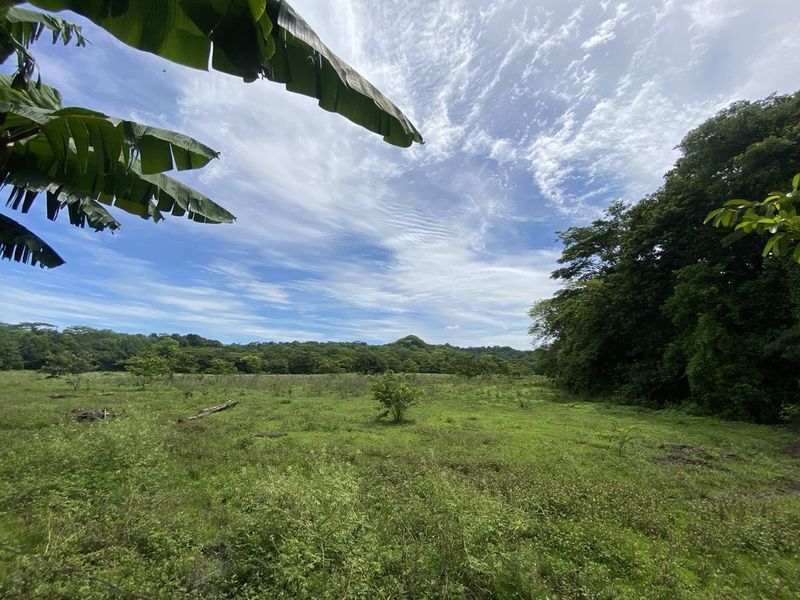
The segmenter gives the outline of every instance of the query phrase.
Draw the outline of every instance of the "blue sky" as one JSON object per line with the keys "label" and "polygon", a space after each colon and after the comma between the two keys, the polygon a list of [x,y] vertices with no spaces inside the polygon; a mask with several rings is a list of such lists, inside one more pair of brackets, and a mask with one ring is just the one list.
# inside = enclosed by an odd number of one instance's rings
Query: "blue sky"
{"label": "blue sky", "polygon": [[190,134],[222,153],[204,170],[180,177],[238,215],[236,224],[211,226],[170,217],[157,225],[122,214],[123,230],[101,235],[44,219],[40,204],[22,221],[50,242],[68,263],[50,272],[9,263],[0,263],[0,321],[43,321],[62,326],[78,324],[140,332],[193,332],[227,341],[315,339],[385,342],[413,333],[432,343],[529,347],[527,308],[558,288],[549,277],[560,252],[554,232],[591,220],[615,199],[634,202],[658,187],[684,133],[733,101],[795,91],[800,85],[800,38],[796,34],[796,0],[647,0],[611,1],[293,0],[293,4],[333,50],[376,84],[415,122],[428,143],[402,150],[268,81],[247,84],[228,76],[191,70],[127,48],[90,24],[83,30],[93,45],[80,49],[49,46],[42,40],[35,49],[44,81],[61,89],[66,105],[81,105]]}

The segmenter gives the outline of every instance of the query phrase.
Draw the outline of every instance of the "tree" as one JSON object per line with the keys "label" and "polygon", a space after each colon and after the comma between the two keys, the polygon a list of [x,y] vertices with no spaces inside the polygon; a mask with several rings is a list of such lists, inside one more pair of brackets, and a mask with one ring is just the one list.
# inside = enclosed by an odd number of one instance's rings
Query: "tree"
{"label": "tree", "polygon": [[24,364],[21,352],[20,353],[19,334],[10,326],[0,322],[0,371],[7,370],[15,370],[24,368]]}
{"label": "tree", "polygon": [[52,377],[64,376],[71,387],[75,390],[79,388],[83,380],[83,375],[92,369],[92,364],[85,356],[76,354],[68,351],[62,351],[48,359],[42,370]]}
{"label": "tree", "polygon": [[153,378],[169,374],[172,372],[171,366],[168,360],[163,357],[156,354],[150,354],[146,355],[133,357],[126,361],[125,368],[137,381],[140,387],[144,389]]}
{"label": "tree", "polygon": [[376,379],[373,384],[373,394],[380,407],[378,419],[389,417],[393,423],[399,423],[405,420],[405,414],[411,406],[418,404],[423,395],[423,391],[407,383],[391,371],[387,371],[384,375]]}
{"label": "tree", "polygon": [[[0,184],[11,187],[10,208],[26,214],[40,195],[46,196],[47,217],[53,221],[65,210],[71,224],[100,231],[121,226],[105,206],[112,206],[145,219],[160,220],[168,213],[205,223],[231,223],[233,215],[204,195],[163,174],[169,171],[202,168],[219,153],[186,136],[81,108],[63,108],[59,92],[33,78],[37,66],[29,48],[48,29],[54,42],[86,44],[80,28],[50,14],[18,8],[23,0],[0,0],[0,62],[16,57],[17,69],[13,76],[0,76]],[[119,0],[112,2],[93,0],[32,0],[31,5],[54,11],[69,9],[89,19],[130,46],[196,69],[214,69],[240,77],[247,83],[263,77],[286,85],[288,90],[317,98],[321,106],[383,136],[385,141],[405,148],[423,139],[404,114],[365,79],[330,51],[284,0]],[[63,259],[42,239],[10,217],[0,214],[0,257],[49,268],[63,264]]]}
{"label": "tree", "polygon": [[236,361],[235,365],[238,371],[250,374],[257,374],[266,372],[267,368],[267,364],[265,360],[258,356],[254,355],[245,355]]}
{"label": "tree", "polygon": [[213,358],[210,362],[209,366],[206,371],[208,373],[218,375],[229,375],[236,374],[238,371],[236,365],[229,361],[221,358]]}
{"label": "tree", "polygon": [[[658,406],[685,404],[714,415],[768,422],[777,421],[785,408],[796,401],[800,379],[800,271],[797,265],[764,252],[763,240],[745,233],[745,226],[731,233],[732,216],[715,229],[702,224],[707,215],[730,198],[756,196],[789,180],[800,162],[800,93],[789,96],[774,96],[759,102],[738,102],[688,133],[680,145],[681,156],[659,190],[629,208],[613,206],[604,217],[587,227],[573,228],[561,234],[564,245],[560,268],[552,274],[566,284],[554,297],[539,302],[529,311],[533,321],[530,331],[540,345],[536,366],[560,384],[577,392],[624,397],[626,401]],[[774,227],[774,217],[792,217],[783,196],[770,218]],[[757,215],[762,209],[737,203],[723,209],[741,212],[742,222],[750,208]]]}

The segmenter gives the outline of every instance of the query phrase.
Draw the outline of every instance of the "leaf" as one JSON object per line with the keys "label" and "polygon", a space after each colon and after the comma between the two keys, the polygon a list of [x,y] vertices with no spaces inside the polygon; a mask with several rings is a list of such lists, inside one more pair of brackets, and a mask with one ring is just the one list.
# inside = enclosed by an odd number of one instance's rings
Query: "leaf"
{"label": "leaf", "polygon": [[82,34],[82,30],[80,26],[51,15],[15,7],[0,9],[0,20],[6,20],[11,34],[22,44],[27,47],[37,40],[46,28],[53,33],[53,43],[61,41],[66,45],[75,37],[77,46],[85,46],[87,41]]}
{"label": "leaf", "polygon": [[[174,158],[175,166],[178,170],[198,169],[204,167],[213,159],[218,158],[219,153],[198,141],[183,134],[175,132],[130,122],[124,122],[130,124],[134,138],[144,161],[147,150],[142,147],[142,143],[151,148],[161,145],[163,150],[155,150],[165,156],[166,152],[170,152]],[[144,170],[150,173],[163,172],[172,168],[172,167],[162,170],[154,171]],[[167,164],[165,159],[162,164]]]}
{"label": "leaf", "polygon": [[[88,225],[96,231],[100,231],[105,229],[116,230],[120,225],[97,201],[65,185],[60,185],[48,182],[47,178],[38,178],[18,173],[10,175],[0,186],[12,186],[11,198],[25,193],[25,197],[31,204],[38,194],[45,193],[47,198],[47,218],[55,221],[62,209],[67,208],[71,224],[81,227]],[[19,208],[12,203],[8,202],[12,209]],[[23,212],[27,212],[23,206]]]}
{"label": "leaf", "polygon": [[394,104],[367,80],[325,46],[307,23],[284,0],[139,0],[135,2],[101,2],[97,0],[32,0],[32,4],[48,10],[72,10],[88,18],[128,45],[163,57],[179,64],[203,70],[213,69],[238,76],[249,82],[264,77],[286,85],[287,90],[316,98],[322,108],[342,115],[357,124],[382,135],[385,141],[403,148],[424,140],[413,124]]}
{"label": "leaf", "polygon": [[149,136],[145,136],[139,140],[138,147],[141,153],[141,162],[143,173],[158,173],[171,170],[173,166],[172,154],[169,145],[161,143],[159,139]]}
{"label": "leaf", "polygon": [[707,224],[714,219],[724,211],[724,210],[725,209],[721,208],[713,211],[709,213],[706,217],[703,224]]}
{"label": "leaf", "polygon": [[[173,179],[161,174],[144,174],[138,161],[132,160],[126,169],[119,168],[106,176],[98,176],[97,171],[80,172],[75,165],[77,157],[69,153],[66,171],[52,170],[58,163],[54,156],[46,154],[49,148],[45,142],[34,140],[23,147],[14,149],[4,169],[0,169],[0,180],[2,184],[24,189],[59,189],[80,199],[87,199],[114,206],[146,219],[162,220],[164,212],[169,212],[176,216],[186,215],[197,222],[208,223],[229,223],[235,220],[233,215],[204,195]],[[89,164],[97,163],[92,149],[88,156]]]}
{"label": "leaf", "polygon": [[0,213],[0,257],[16,262],[34,266],[38,265],[42,267],[53,268],[64,264],[64,260],[44,241],[22,225]]}
{"label": "leaf", "polygon": [[792,187],[794,192],[797,192],[800,187],[800,172],[793,177],[792,183]]}
{"label": "leaf", "polygon": [[51,30],[53,44],[61,40],[67,45],[74,37],[78,46],[84,46],[87,40],[82,36],[80,27],[53,16],[15,7],[9,7],[9,1],[0,4],[0,62],[5,62],[8,57],[16,52],[17,58],[17,71],[13,80],[20,85],[28,84],[36,68],[36,62],[28,49],[41,35],[46,30]]}
{"label": "leaf", "polygon": [[413,142],[423,143],[422,137],[412,123],[401,111],[367,80],[343,61],[324,45],[314,31],[292,8],[287,2],[280,0],[269,0],[268,12],[276,25],[273,35],[276,41],[276,52],[270,63],[267,77],[274,81],[285,83],[288,90],[318,98],[321,108],[341,114],[350,120],[374,132],[380,133],[388,143],[408,148]]}
{"label": "leaf", "polygon": [[34,0],[31,4],[43,9],[52,11],[71,10],[89,19],[125,43],[135,48],[156,54],[179,64],[195,68],[206,70],[209,63],[212,42],[197,27],[183,11],[178,0],[137,0],[133,2],[123,0],[110,2],[93,0]]}
{"label": "leaf", "polygon": [[36,83],[29,81],[24,82],[21,86],[13,87],[14,77],[9,75],[0,75],[0,102],[10,104],[16,104],[40,107],[41,108],[57,110],[61,108],[61,95],[55,88],[41,83]]}
{"label": "leaf", "polygon": [[742,208],[749,207],[755,205],[755,203],[751,201],[740,199],[736,199],[727,201],[722,205],[725,207],[729,207]]}
{"label": "leaf", "polygon": [[768,256],[773,249],[776,245],[786,235],[782,233],[777,233],[772,236],[765,246],[761,256],[765,257]]}
{"label": "leaf", "polygon": [[735,211],[727,210],[721,217],[720,221],[724,227],[728,227],[735,223],[737,219],[737,215]]}
{"label": "leaf", "polygon": [[74,107],[55,110],[34,106],[0,102],[0,113],[5,113],[5,122],[0,128],[12,134],[17,131],[39,127],[50,145],[50,148],[63,168],[69,151],[76,153],[79,159],[78,164],[82,173],[88,168],[87,158],[90,148],[94,153],[97,170],[103,174],[108,174],[120,166],[126,168],[134,151],[140,155],[145,173],[157,173],[173,168],[172,154],[176,155],[177,167],[182,170],[204,167],[211,159],[218,157],[218,153],[200,142],[182,134],[108,116],[102,113]]}

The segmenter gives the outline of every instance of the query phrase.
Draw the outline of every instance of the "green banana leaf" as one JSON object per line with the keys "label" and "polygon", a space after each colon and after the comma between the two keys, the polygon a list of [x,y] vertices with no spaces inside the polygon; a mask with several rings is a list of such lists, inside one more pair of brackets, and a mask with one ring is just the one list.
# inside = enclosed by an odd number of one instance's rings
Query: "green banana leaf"
{"label": "green banana leaf", "polygon": [[64,260],[44,241],[29,230],[12,219],[0,214],[0,257],[13,261],[34,266],[38,265],[49,268],[57,267],[64,264]]}
{"label": "green banana leaf", "polygon": [[71,10],[86,17],[132,47],[150,52],[182,65],[204,70],[211,68],[252,81],[264,77],[286,85],[287,90],[316,98],[322,108],[342,115],[355,123],[381,135],[389,143],[403,147],[423,142],[423,138],[410,120],[387,98],[366,79],[332,52],[286,1],[279,0],[31,0],[31,4],[47,10]]}
{"label": "green banana leaf", "polygon": [[54,44],[61,40],[66,46],[74,38],[77,46],[85,46],[86,40],[82,35],[80,26],[68,22],[54,16],[11,6],[2,6],[11,2],[0,3],[0,63],[5,62],[13,53],[17,53],[18,65],[18,72],[22,79],[30,78],[34,71],[36,63],[33,56],[27,51],[31,44],[40,38],[45,29],[52,33],[52,40]]}
{"label": "green banana leaf", "polygon": [[10,75],[0,75],[0,103],[38,107],[44,109],[59,110],[62,106],[61,94],[53,87],[38,82],[33,82],[29,80],[21,81]]}
{"label": "green banana leaf", "polygon": [[[81,163],[98,164],[98,159],[93,149],[89,150],[85,156],[72,152],[66,153],[64,165],[52,152],[50,142],[43,136],[38,136],[23,144],[16,144],[0,172],[0,184],[12,186],[12,196],[20,189],[34,194],[46,190],[56,193],[63,202],[72,196],[81,201],[86,199],[113,206],[146,219],[162,220],[164,212],[179,217],[185,215],[196,222],[207,223],[230,223],[236,219],[233,215],[204,195],[181,183],[162,174],[143,173],[140,162],[134,158],[123,168],[105,171],[91,169],[81,170]],[[90,207],[95,208],[95,204],[87,203]],[[33,203],[34,195],[28,204]]]}

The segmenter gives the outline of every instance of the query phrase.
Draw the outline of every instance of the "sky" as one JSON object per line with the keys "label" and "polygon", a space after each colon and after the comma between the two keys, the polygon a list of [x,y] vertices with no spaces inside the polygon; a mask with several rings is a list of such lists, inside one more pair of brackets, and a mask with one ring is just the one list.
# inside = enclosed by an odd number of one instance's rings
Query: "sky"
{"label": "sky", "polygon": [[427,143],[403,150],[267,80],[246,84],[234,77],[188,69],[124,46],[103,31],[85,22],[86,48],[51,46],[44,38],[34,47],[43,80],[62,91],[65,106],[86,106],[112,115],[187,133],[220,152],[220,158],[202,170],[177,176],[236,214],[236,224],[208,225],[172,217],[156,224],[122,213],[120,232],[96,233],[45,219],[43,201],[19,220],[53,245],[67,263],[53,271],[0,262],[0,322],[42,321],[60,326],[85,325],[127,332],[192,332],[224,341],[358,340],[382,344],[413,333],[428,342],[466,346],[501,345],[530,349],[528,308],[559,288],[549,276],[561,252],[556,232],[591,221],[616,199],[632,203],[655,191],[678,156],[676,147],[687,132],[734,101],[800,89],[800,37],[796,33],[796,0],[497,0],[292,0],[292,4],[330,48],[387,94],[415,122]]}

